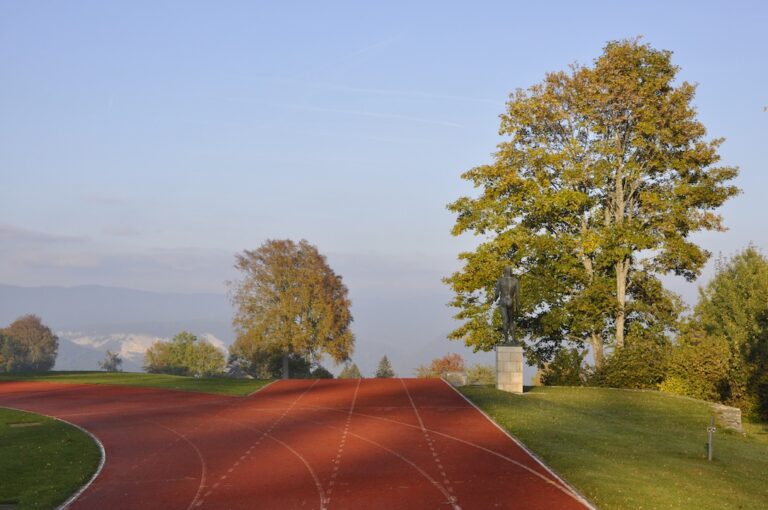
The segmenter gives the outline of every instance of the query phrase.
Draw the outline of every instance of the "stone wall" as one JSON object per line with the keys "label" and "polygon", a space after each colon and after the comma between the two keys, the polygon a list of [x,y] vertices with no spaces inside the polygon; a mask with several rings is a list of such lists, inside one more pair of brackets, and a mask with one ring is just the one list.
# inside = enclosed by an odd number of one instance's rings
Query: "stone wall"
{"label": "stone wall", "polygon": [[728,429],[743,433],[741,414],[741,410],[739,408],[731,407],[720,404],[713,404],[713,408],[715,412],[717,424],[726,429]]}

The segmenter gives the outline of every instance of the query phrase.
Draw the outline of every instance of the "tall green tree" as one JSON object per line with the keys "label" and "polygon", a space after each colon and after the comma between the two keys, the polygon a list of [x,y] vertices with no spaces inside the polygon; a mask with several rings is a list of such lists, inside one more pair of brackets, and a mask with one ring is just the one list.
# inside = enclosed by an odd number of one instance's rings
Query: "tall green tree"
{"label": "tall green tree", "polygon": [[387,356],[385,354],[380,361],[377,368],[375,375],[376,378],[391,378],[395,377],[395,373]]}
{"label": "tall green tree", "polygon": [[290,240],[269,240],[255,250],[247,250],[237,256],[236,268],[242,273],[242,279],[231,284],[232,302],[236,308],[233,324],[238,336],[230,351],[235,357],[256,362],[277,354],[283,358],[283,377],[288,378],[291,357],[299,357],[315,364],[324,353],[337,363],[347,360],[353,351],[354,337],[350,329],[352,318],[347,288],[343,283],[342,278],[333,271],[316,247],[304,240],[297,243]]}
{"label": "tall green tree", "polygon": [[501,120],[500,134],[509,138],[499,144],[493,163],[471,169],[461,176],[481,191],[477,197],[461,197],[447,207],[458,215],[452,234],[474,233],[483,239],[475,251],[459,254],[465,266],[446,280],[456,293],[452,305],[460,309],[456,317],[465,323],[450,335],[477,349],[487,350],[501,340],[497,325],[487,319],[494,283],[507,263],[516,267],[521,280],[522,310],[520,329],[530,338],[529,353],[541,360],[549,360],[562,341],[591,344],[598,365],[601,361],[606,343],[621,349],[628,335],[662,337],[673,324],[680,310],[680,300],[663,288],[658,276],[671,273],[694,280],[710,254],[690,240],[690,234],[702,230],[723,230],[720,216],[713,212],[739,190],[727,183],[737,175],[736,167],[718,166],[720,139],[708,139],[693,105],[695,86],[687,82],[676,83],[678,67],[672,64],[670,51],[657,50],[635,39],[608,43],[591,66],[573,65],[570,70],[546,74],[543,82],[512,94]]}
{"label": "tall green tree", "polygon": [[58,337],[35,315],[25,315],[18,318],[5,329],[0,330],[0,366],[4,366],[6,371],[47,371],[54,367],[58,349]]}
{"label": "tall green tree", "polygon": [[679,340],[665,389],[695,397],[711,398],[740,407],[748,412],[759,411],[768,419],[768,387],[761,386],[768,381],[768,259],[752,246],[730,258],[718,260],[715,276],[707,285],[700,289],[699,301]]}

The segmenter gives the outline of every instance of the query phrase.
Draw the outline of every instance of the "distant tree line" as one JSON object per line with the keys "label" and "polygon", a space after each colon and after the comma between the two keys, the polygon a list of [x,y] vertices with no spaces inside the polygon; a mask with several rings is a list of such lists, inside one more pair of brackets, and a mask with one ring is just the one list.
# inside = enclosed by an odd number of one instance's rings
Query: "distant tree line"
{"label": "distant tree line", "polygon": [[39,317],[35,315],[25,315],[17,319],[7,327],[0,330],[0,372],[41,371],[50,370],[55,364],[58,348],[58,337],[52,332],[50,328],[44,325]]}

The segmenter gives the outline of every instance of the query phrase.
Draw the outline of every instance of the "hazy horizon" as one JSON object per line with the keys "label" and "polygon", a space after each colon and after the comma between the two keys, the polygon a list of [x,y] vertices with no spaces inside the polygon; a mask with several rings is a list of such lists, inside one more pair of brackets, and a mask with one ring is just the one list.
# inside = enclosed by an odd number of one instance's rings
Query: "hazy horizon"
{"label": "hazy horizon", "polygon": [[[639,36],[654,47],[672,50],[680,79],[699,84],[695,104],[710,138],[725,137],[721,163],[742,168],[736,183],[744,192],[721,209],[728,232],[698,234],[693,238],[715,254],[697,283],[666,277],[666,285],[693,305],[697,286],[708,281],[717,254],[730,255],[751,243],[764,252],[768,249],[763,192],[768,186],[763,145],[768,129],[764,28],[768,19],[768,5],[761,2],[647,2],[611,10],[607,1],[535,6],[494,2],[470,6],[459,3],[313,4],[285,5],[91,2],[45,3],[0,2],[0,170],[5,185],[0,190],[0,283],[23,286],[101,285],[167,293],[226,293],[226,281],[236,278],[234,254],[276,238],[306,239],[318,247],[347,285],[353,303],[380,311],[362,314],[352,331],[380,333],[398,350],[443,337],[453,328],[450,291],[440,280],[459,268],[458,252],[474,248],[477,239],[450,236],[454,218],[445,205],[475,190],[459,176],[467,169],[490,162],[498,137],[499,117],[510,92],[541,82],[546,72],[564,70],[573,62],[590,63],[608,41]],[[395,317],[413,312],[407,331]],[[460,344],[445,340],[444,353],[459,351]]]}

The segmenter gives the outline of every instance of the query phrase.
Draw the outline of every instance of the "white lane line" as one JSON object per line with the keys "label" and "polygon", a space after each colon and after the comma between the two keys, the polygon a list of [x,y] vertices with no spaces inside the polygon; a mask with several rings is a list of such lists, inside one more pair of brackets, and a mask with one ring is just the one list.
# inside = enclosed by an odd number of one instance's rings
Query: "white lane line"
{"label": "white lane line", "polygon": [[[522,449],[543,468],[565,487],[569,491],[564,491],[578,501],[591,510],[596,510],[598,509],[577,490],[560,476],[532,451],[519,440],[496,422],[486,413],[448,382],[443,379],[440,379],[449,387],[460,396],[518,446]],[[503,458],[511,462],[518,463],[498,453],[478,445],[461,440],[458,438],[452,438],[458,441],[466,443]],[[541,475],[527,467],[525,468],[541,477]]]}
{"label": "white lane line", "polygon": [[[350,431],[348,434],[383,450],[399,459],[412,467],[423,477],[435,487],[446,499],[447,502],[451,496],[444,487],[444,486],[437,481],[411,460],[391,449],[375,441]],[[327,423],[302,417],[303,422],[308,422],[337,431],[344,430],[339,427],[334,426]],[[354,415],[358,415],[358,413],[353,413]]]}
{"label": "white lane line", "polygon": [[[574,488],[560,477],[531,451],[498,425],[476,406],[465,398],[470,404],[510,438],[527,453],[549,473],[553,476],[554,480],[550,479],[533,469],[498,452],[469,441],[431,429],[427,429],[429,432],[478,449],[502,459],[526,471],[545,482],[549,484],[593,510],[595,510],[594,506]],[[391,423],[409,428],[420,429],[418,426],[385,417],[358,412],[354,412],[353,415]],[[302,404],[300,407],[338,412],[344,412],[336,408]],[[449,409],[455,408],[451,406]]]}
{"label": "white lane line", "polygon": [[[303,462],[312,476],[318,489],[321,506],[321,510],[325,510],[324,502],[325,498],[323,489],[316,474],[312,469],[308,462],[297,452],[287,444],[273,437],[271,433],[275,428],[288,414],[296,405],[320,380],[316,378],[313,383],[306,388],[288,407],[283,410],[281,414],[266,431],[262,431],[253,427],[249,427],[239,422],[223,417],[218,418],[237,423],[239,423],[247,428],[260,432],[261,434],[247,450],[248,452],[254,447],[262,442],[264,438],[268,438],[283,445]],[[197,506],[201,506],[207,494],[197,502]],[[226,474],[221,477],[219,482],[227,478]],[[231,467],[227,473],[232,473],[234,467]],[[216,484],[212,487],[215,489],[218,484]]]}
{"label": "white lane line", "polygon": [[206,464],[203,456],[197,445],[190,440],[187,436],[171,428],[156,422],[153,422],[158,426],[167,430],[177,435],[192,447],[197,455],[201,466],[201,477],[197,492],[187,508],[189,510],[195,506],[201,495],[202,490],[205,486],[207,470]]}
{"label": "white lane line", "polygon": [[271,385],[277,382],[279,380],[274,380],[270,382],[261,387],[246,395],[246,398],[254,395],[265,389]]}
{"label": "white lane line", "polygon": [[[400,377],[400,381],[407,395],[418,421],[422,433],[432,454],[434,462],[443,478],[443,483],[445,483],[446,490],[451,494],[453,491],[451,484],[445,473],[442,463],[434,446],[433,441],[428,432],[425,426],[415,403],[410,392],[407,387],[404,380]],[[454,510],[461,510],[461,508],[456,497],[452,495],[449,495],[448,500]]]}
{"label": "white lane line", "polygon": [[333,490],[340,465],[344,448],[347,438],[361,382],[361,378],[358,378],[353,397],[346,419],[340,442],[334,462],[334,470],[329,483],[325,504],[330,506],[331,494]]}
{"label": "white lane line", "polygon": [[[322,485],[317,475],[305,457],[304,457],[296,450],[286,443],[263,431],[263,430],[246,423],[223,417],[219,417],[220,420],[224,420],[235,424],[246,429],[253,430],[261,434],[260,438],[256,443],[260,443],[262,439],[266,438],[275,442],[285,448],[300,460],[304,464],[315,483],[320,498],[322,503],[323,497],[323,492]],[[210,491],[204,495],[207,497],[213,492]],[[213,485],[214,490],[219,484],[219,482]]]}

